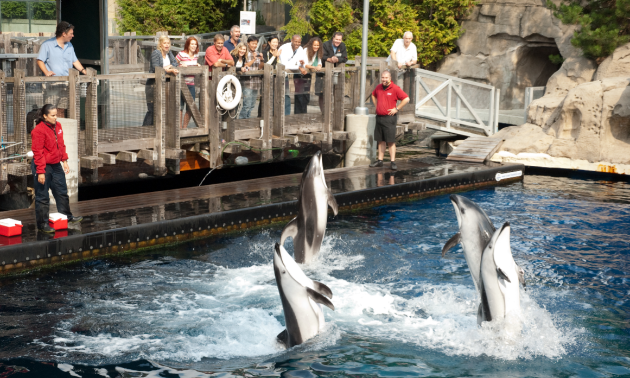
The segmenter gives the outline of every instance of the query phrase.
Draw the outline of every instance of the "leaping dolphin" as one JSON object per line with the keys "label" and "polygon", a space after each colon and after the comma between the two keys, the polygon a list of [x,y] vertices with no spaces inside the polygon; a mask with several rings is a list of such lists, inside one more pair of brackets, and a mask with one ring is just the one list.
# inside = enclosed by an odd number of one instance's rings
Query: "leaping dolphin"
{"label": "leaping dolphin", "polygon": [[480,288],[481,294],[481,318],[478,317],[478,322],[500,320],[507,316],[521,314],[519,282],[525,285],[523,269],[516,264],[513,258],[510,246],[510,225],[507,221],[500,229],[495,232],[483,253],[481,264],[481,284]]}
{"label": "leaping dolphin", "polygon": [[325,322],[321,303],[334,311],[334,306],[328,298],[332,298],[332,292],[326,285],[308,278],[293,259],[281,245],[276,242],[274,257],[274,271],[285,317],[286,329],[277,336],[278,341],[289,348],[302,343],[318,334],[323,329]]}
{"label": "leaping dolphin", "polygon": [[328,211],[329,205],[336,216],[338,212],[338,205],[325,180],[321,152],[317,151],[311,159],[302,176],[298,201],[298,215],[286,225],[282,232],[280,243],[283,247],[285,241],[290,235],[293,239],[295,261],[299,263],[309,263],[319,251],[326,231]]}
{"label": "leaping dolphin", "polygon": [[460,231],[447,241],[442,250],[442,256],[444,256],[448,250],[460,243],[462,244],[464,255],[476,288],[479,290],[480,286],[480,280],[479,275],[482,257],[484,250],[488,244],[496,230],[486,213],[476,204],[467,198],[462,196],[453,194],[450,198],[453,205],[458,222]]}

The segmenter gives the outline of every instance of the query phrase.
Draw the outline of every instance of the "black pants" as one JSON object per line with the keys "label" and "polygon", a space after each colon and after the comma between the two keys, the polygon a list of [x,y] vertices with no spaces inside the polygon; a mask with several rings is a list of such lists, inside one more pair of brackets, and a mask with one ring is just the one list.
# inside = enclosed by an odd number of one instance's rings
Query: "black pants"
{"label": "black pants", "polygon": [[34,162],[31,163],[34,180],[36,219],[38,228],[48,224],[49,212],[49,189],[52,190],[52,194],[55,199],[58,212],[65,215],[71,220],[72,214],[70,210],[69,199],[65,174],[61,163],[46,165],[45,180],[44,184],[39,183]]}
{"label": "black pants", "polygon": [[142,126],[152,126],[154,123],[154,103],[147,103],[147,112],[145,115]]}

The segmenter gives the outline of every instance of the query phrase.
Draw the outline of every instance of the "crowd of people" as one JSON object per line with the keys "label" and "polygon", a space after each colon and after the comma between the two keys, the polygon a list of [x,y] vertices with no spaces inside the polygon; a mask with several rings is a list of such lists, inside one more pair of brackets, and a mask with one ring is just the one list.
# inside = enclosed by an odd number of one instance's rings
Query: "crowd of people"
{"label": "crowd of people", "polygon": [[[239,26],[232,26],[227,42],[221,34],[214,35],[214,44],[206,49],[204,62],[211,67],[235,67],[238,73],[261,69],[265,63],[275,67],[280,63],[293,72],[294,96],[294,114],[305,114],[310,100],[310,86],[314,81],[314,92],[319,98],[319,106],[323,113],[323,90],[322,69],[328,64],[336,65],[347,62],[348,56],[342,33],[336,31],[330,40],[324,42],[318,37],[312,37],[303,48],[301,35],[293,35],[289,42],[281,45],[278,36],[271,36],[262,50],[258,50],[259,38],[253,35],[242,41]],[[55,232],[47,223],[49,204],[47,191],[52,190],[56,200],[58,211],[67,216],[70,222],[79,222],[83,218],[72,216],[69,205],[65,177],[69,170],[61,126],[55,119],[64,117],[68,104],[68,84],[61,82],[46,87],[45,104],[38,112],[37,125],[31,134],[34,157],[32,165],[33,174],[37,179],[35,184],[36,202],[36,214],[38,229],[48,233]],[[375,138],[378,142],[378,159],[371,166],[382,167],[385,147],[389,148],[392,169],[396,170],[395,157],[395,137],[397,112],[409,101],[408,96],[397,86],[391,82],[391,73],[387,71],[381,73],[381,84],[372,92],[372,100],[376,106],[376,123]],[[74,26],[62,20],[57,26],[55,36],[42,44],[37,60],[37,65],[45,76],[69,76],[69,71],[73,66],[82,74],[88,73],[77,58],[71,40],[74,36]],[[189,37],[185,42],[183,50],[176,55],[171,52],[171,43],[168,36],[160,36],[156,49],[151,55],[149,72],[154,74],[156,67],[161,67],[168,73],[179,74],[178,67],[198,66],[200,42],[194,37]],[[410,32],[405,32],[402,39],[395,40],[388,60],[397,60],[399,69],[417,63],[417,48],[412,42],[413,36]],[[260,76],[241,76],[243,87],[243,105],[239,118],[249,118],[258,98],[262,84]],[[154,97],[155,79],[148,79],[146,85],[147,111],[142,125],[152,125],[154,121]],[[193,100],[196,96],[194,75],[184,75],[184,81]],[[179,127],[186,129],[192,115],[187,110]],[[289,94],[285,100],[285,114],[291,114],[291,100]],[[183,95],[179,111],[183,113],[185,102]],[[260,118],[263,105],[262,99],[257,110]]]}

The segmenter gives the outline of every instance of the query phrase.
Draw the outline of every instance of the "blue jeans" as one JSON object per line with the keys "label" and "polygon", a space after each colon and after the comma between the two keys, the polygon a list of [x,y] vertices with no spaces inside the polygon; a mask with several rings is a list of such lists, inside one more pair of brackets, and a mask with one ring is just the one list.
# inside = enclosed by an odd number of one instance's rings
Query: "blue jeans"
{"label": "blue jeans", "polygon": [[243,88],[243,106],[239,115],[239,119],[246,119],[250,118],[251,111],[255,105],[259,90],[247,88]]}
{"label": "blue jeans", "polygon": [[[193,101],[196,99],[196,95],[195,86],[193,85],[191,85],[183,84],[187,86],[191,94]],[[180,106],[180,110],[183,111],[185,103],[184,97],[182,93],[181,97]]]}
{"label": "blue jeans", "polygon": [[289,95],[285,95],[285,107],[284,105],[285,111],[285,115],[290,115],[291,113],[291,99]]}
{"label": "blue jeans", "polygon": [[36,220],[38,228],[48,224],[49,212],[49,190],[52,190],[52,194],[55,199],[58,212],[67,216],[69,220],[73,217],[70,210],[69,199],[65,174],[61,163],[53,164],[47,164],[45,174],[45,183],[40,185],[34,162],[31,165],[34,179],[35,199]]}

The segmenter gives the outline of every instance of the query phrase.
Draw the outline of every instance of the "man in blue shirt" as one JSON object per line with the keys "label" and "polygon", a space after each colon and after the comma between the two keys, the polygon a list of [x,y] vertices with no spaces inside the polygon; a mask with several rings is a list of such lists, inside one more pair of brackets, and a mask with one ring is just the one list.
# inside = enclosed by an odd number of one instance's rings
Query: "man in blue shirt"
{"label": "man in blue shirt", "polygon": [[234,25],[230,30],[230,37],[229,39],[225,41],[224,46],[230,53],[234,50],[235,46],[237,46],[240,42],[240,28],[238,25]]}
{"label": "man in blue shirt", "polygon": [[[55,37],[44,42],[41,46],[37,61],[38,66],[45,76],[68,76],[70,70],[73,66],[83,74],[86,74],[86,70],[78,60],[73,47],[70,42],[74,35],[74,26],[67,22],[63,21],[57,25]],[[65,117],[65,111],[68,107],[69,102],[68,95],[68,86],[66,82],[58,83],[46,83],[45,102],[57,106],[59,119]]]}

